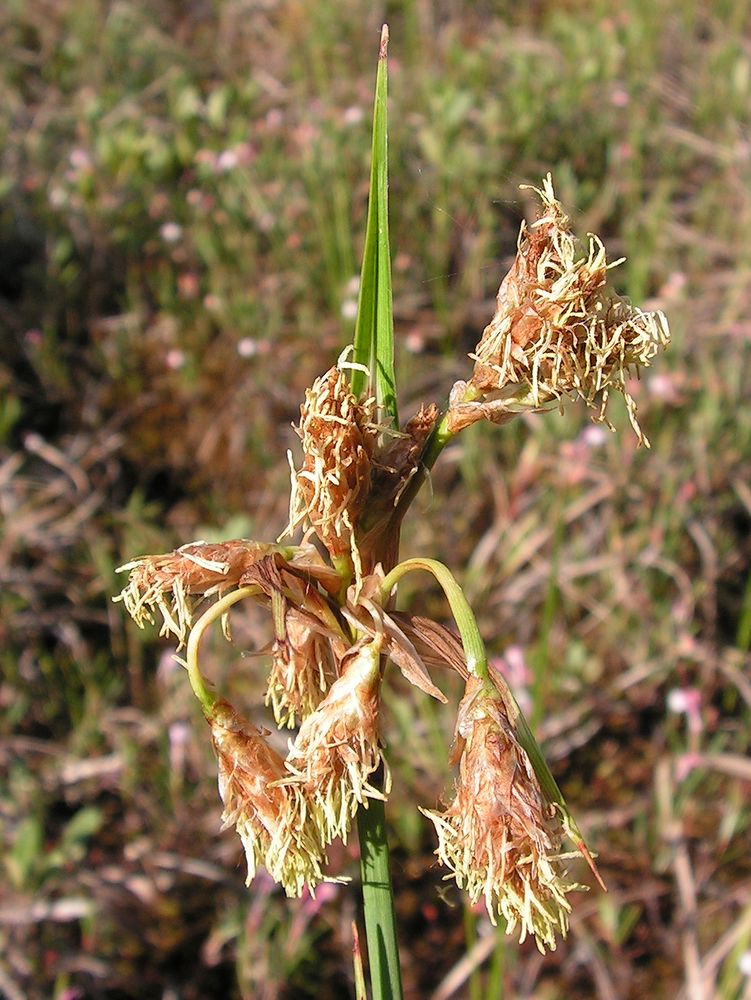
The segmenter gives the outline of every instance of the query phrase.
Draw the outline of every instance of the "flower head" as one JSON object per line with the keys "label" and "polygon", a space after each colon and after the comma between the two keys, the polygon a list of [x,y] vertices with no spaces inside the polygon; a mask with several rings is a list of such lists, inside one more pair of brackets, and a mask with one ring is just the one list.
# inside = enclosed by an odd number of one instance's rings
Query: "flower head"
{"label": "flower head", "polygon": [[354,646],[341,662],[341,674],[315,712],[304,721],[287,757],[290,785],[300,787],[324,845],[330,844],[338,835],[346,842],[351,822],[358,805],[367,805],[367,798],[383,798],[383,794],[367,781],[383,761],[379,740],[378,716],[381,639],[373,639]]}
{"label": "flower head", "polygon": [[331,638],[322,633],[322,628],[311,614],[306,614],[294,606],[285,609],[283,634],[275,639],[272,649],[272,665],[267,686],[266,703],[271,704],[277,726],[292,728],[311,714],[321,702],[327,689],[336,678],[336,660]]}
{"label": "flower head", "polygon": [[555,809],[546,802],[528,756],[517,739],[504,699],[491,683],[470,676],[457,718],[455,753],[460,757],[456,798],[445,812],[423,811],[435,825],[439,842],[436,853],[461,888],[467,891],[473,903],[483,897],[492,922],[501,913],[510,934],[519,925],[521,942],[532,933],[540,950],[556,947],[556,934],[566,935],[570,906],[565,895],[579,886],[566,881],[559,850],[562,834]]}
{"label": "flower head", "polygon": [[604,246],[598,237],[590,234],[586,246],[576,238],[555,195],[549,174],[541,190],[535,189],[543,204],[543,216],[530,226],[522,225],[516,258],[498,291],[496,312],[472,355],[476,365],[469,383],[458,383],[452,396],[451,427],[456,430],[482,417],[503,423],[514,412],[541,408],[570,396],[579,396],[588,406],[599,408],[597,419],[605,421],[609,394],[613,391],[623,394],[631,422],[641,442],[645,440],[636,419],[636,404],[627,389],[628,374],[650,364],[656,353],[670,341],[666,317],[660,312],[643,312],[615,293],[608,283],[607,273],[615,264],[608,264]]}
{"label": "flower head", "polygon": [[241,717],[227,701],[218,701],[207,718],[218,763],[219,794],[224,804],[222,819],[225,827],[234,825],[244,846],[248,870],[246,884],[250,884],[255,874],[258,863],[263,863],[274,880],[282,884],[289,896],[299,896],[306,885],[311,889],[323,879],[321,864],[324,852],[314,826],[305,822],[306,811],[301,806],[301,789],[281,782],[285,773],[284,761],[263,738],[262,732]]}
{"label": "flower head", "polygon": [[302,467],[293,473],[288,533],[300,524],[310,525],[333,558],[350,555],[356,567],[360,564],[354,534],[356,525],[370,490],[371,460],[378,429],[373,423],[374,401],[359,402],[351,392],[346,375],[340,367],[334,367],[314,382],[301,407],[301,419],[298,432],[302,442],[304,455]]}
{"label": "flower head", "polygon": [[170,553],[140,557],[118,568],[117,572],[130,571],[129,579],[126,586],[114,600],[123,602],[128,612],[141,629],[147,623],[154,624],[154,611],[161,613],[163,621],[160,635],[174,634],[182,645],[192,624],[196,608],[202,600],[213,595],[219,596],[236,587],[249,568],[274,550],[276,546],[243,539],[214,544],[203,542],[189,543]]}

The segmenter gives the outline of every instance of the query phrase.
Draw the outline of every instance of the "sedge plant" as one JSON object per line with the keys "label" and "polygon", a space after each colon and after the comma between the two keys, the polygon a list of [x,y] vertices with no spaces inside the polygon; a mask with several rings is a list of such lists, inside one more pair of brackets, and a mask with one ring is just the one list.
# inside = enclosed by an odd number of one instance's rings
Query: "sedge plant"
{"label": "sedge plant", "polygon": [[[327,848],[358,825],[365,924],[373,998],[400,997],[401,989],[384,811],[392,787],[379,713],[381,689],[394,669],[429,698],[447,702],[430,671],[455,670],[465,681],[450,759],[458,768],[454,797],[446,809],[422,809],[435,828],[438,859],[473,902],[483,901],[492,922],[502,919],[507,932],[532,937],[543,952],[567,934],[572,892],[584,888],[569,877],[566,863],[579,851],[601,881],[583,838],[507,683],[488,664],[485,646],[464,593],[448,567],[428,557],[398,561],[402,519],[447,442],[479,419],[502,425],[525,413],[542,411],[579,397],[604,422],[611,393],[621,393],[638,438],[644,443],[627,380],[640,366],[647,366],[670,339],[663,314],[638,310],[612,289],[605,247],[597,237],[576,238],[556,197],[550,175],[541,183],[538,221],[521,227],[515,260],[500,285],[494,315],[478,341],[469,377],[451,387],[445,407],[425,403],[406,423],[399,424],[394,361],[387,189],[386,54],[388,35],[384,27],[376,83],[369,206],[354,340],[337,362],[306,391],[297,428],[303,457],[291,461],[290,522],[276,543],[236,539],[217,544],[193,542],[167,554],[138,557],[122,567],[130,576],[119,598],[140,627],[161,617],[161,633],[173,636],[194,693],[202,706],[217,761],[223,823],[236,829],[245,849],[248,884],[261,864],[292,898],[340,875],[328,871]],[[229,638],[230,610],[248,600],[267,607],[275,628],[265,700],[278,728],[294,731],[283,757],[231,701],[217,693],[201,670],[200,639],[218,621]],[[395,610],[399,580],[414,572],[431,574],[442,588],[456,628]]]}

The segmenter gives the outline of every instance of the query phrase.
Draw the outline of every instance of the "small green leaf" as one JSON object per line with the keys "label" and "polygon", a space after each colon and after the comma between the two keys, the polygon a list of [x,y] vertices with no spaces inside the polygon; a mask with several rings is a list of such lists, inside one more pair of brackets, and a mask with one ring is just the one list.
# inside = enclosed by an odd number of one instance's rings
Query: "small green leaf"
{"label": "small green leaf", "polygon": [[27,816],[18,826],[13,846],[6,858],[6,868],[11,881],[17,889],[29,888],[31,876],[38,867],[43,845],[43,834],[41,821],[35,816]]}
{"label": "small green leaf", "polygon": [[66,825],[62,835],[62,841],[66,846],[85,841],[100,830],[103,820],[102,810],[94,806],[86,806],[79,810]]}
{"label": "small green leaf", "polygon": [[388,31],[385,25],[382,32],[374,106],[372,155],[369,202],[354,341],[353,361],[367,369],[368,375],[360,368],[352,369],[351,386],[353,394],[359,398],[366,391],[374,393],[382,418],[390,418],[394,426],[398,426],[398,416],[394,368],[393,315],[388,217],[387,112],[387,53]]}

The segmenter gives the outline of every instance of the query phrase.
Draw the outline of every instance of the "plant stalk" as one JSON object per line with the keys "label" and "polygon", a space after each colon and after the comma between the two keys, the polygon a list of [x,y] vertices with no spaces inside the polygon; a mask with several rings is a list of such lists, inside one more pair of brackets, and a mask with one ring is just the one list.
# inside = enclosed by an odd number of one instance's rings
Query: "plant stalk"
{"label": "plant stalk", "polygon": [[[389,863],[389,851],[386,833],[385,814],[385,804],[382,800],[370,799],[367,808],[358,809],[357,818],[361,857],[360,862],[365,926],[373,1000],[402,1000],[402,988],[392,887]],[[383,782],[373,782],[377,785]]]}
{"label": "plant stalk", "polygon": [[431,573],[442,587],[461,637],[468,670],[471,675],[481,679],[488,679],[489,671],[486,650],[475,617],[459,584],[446,566],[437,560],[425,558],[411,558],[400,563],[386,575],[381,585],[381,600],[386,601],[401,577],[414,570],[423,570]]}
{"label": "plant stalk", "polygon": [[192,627],[187,644],[185,665],[193,692],[200,702],[204,712],[208,717],[217,700],[217,695],[208,689],[200,670],[199,659],[199,646],[204,633],[213,622],[227,614],[232,606],[242,600],[260,594],[260,588],[254,584],[234,591],[220,599],[205,612]]}

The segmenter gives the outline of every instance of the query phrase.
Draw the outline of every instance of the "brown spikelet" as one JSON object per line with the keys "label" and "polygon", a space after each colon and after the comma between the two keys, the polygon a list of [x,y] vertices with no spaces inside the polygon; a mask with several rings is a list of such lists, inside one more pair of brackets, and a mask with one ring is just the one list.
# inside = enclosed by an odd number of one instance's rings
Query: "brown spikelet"
{"label": "brown spikelet", "polygon": [[306,810],[302,808],[300,788],[279,783],[286,773],[283,759],[265,741],[261,731],[240,716],[227,701],[218,701],[207,719],[218,764],[219,793],[224,805],[222,819],[225,826],[235,826],[244,846],[247,864],[247,885],[253,879],[258,863],[264,864],[272,878],[283,885],[288,895],[299,896],[306,885],[311,889],[324,878],[321,869],[323,850],[313,825],[304,821]]}
{"label": "brown spikelet", "polygon": [[532,933],[541,951],[556,948],[556,934],[566,936],[570,906],[565,895],[579,886],[566,881],[559,849],[563,833],[555,809],[546,802],[526,752],[519,743],[505,704],[491,683],[470,677],[458,714],[454,755],[459,757],[459,775],[455,799],[445,812],[423,811],[435,825],[439,842],[436,854],[450,870],[458,885],[466,890],[474,903],[483,896],[492,921],[501,913],[510,934],[519,925],[521,940]]}
{"label": "brown spikelet", "polygon": [[129,581],[115,601],[122,601],[131,616],[139,627],[143,628],[146,622],[153,624],[155,610],[161,614],[163,621],[160,635],[174,634],[182,645],[190,628],[198,604],[206,597],[219,596],[238,585],[243,577],[253,565],[273,551],[277,546],[242,539],[237,539],[222,543],[195,542],[187,544],[170,553],[140,557],[118,568],[117,572],[129,571]]}
{"label": "brown spikelet", "polygon": [[[341,674],[315,712],[304,721],[288,755],[286,765],[290,774],[289,783],[302,789],[314,824],[325,846],[339,836],[346,842],[351,822],[358,805],[366,805],[368,798],[383,798],[383,794],[367,781],[383,761],[378,722],[381,641],[375,640],[357,644],[342,661]],[[386,792],[390,782],[386,774]]]}
{"label": "brown spikelet", "polygon": [[398,434],[394,433],[385,446],[378,451],[374,462],[372,502],[381,506],[393,508],[409,482],[418,470],[420,458],[427,440],[435,425],[439,412],[436,404],[422,405],[417,413],[406,423]]}
{"label": "brown spikelet", "polygon": [[323,634],[314,617],[294,607],[287,607],[284,614],[284,634],[275,639],[272,649],[272,666],[267,685],[266,704],[271,704],[275,720],[279,727],[292,728],[308,717],[318,706],[338,674],[334,649],[337,644],[327,635]]}
{"label": "brown spikelet", "polygon": [[288,533],[301,524],[311,526],[333,558],[351,555],[355,566],[359,566],[359,555],[355,542],[354,531],[370,490],[372,456],[377,430],[373,422],[374,401],[359,402],[351,393],[346,375],[340,368],[334,367],[315,381],[311,389],[307,390],[297,431],[302,443],[304,456],[301,468],[293,472]]}
{"label": "brown spikelet", "polygon": [[372,483],[367,512],[359,533],[359,544],[364,573],[371,573],[378,562],[391,567],[398,556],[399,529],[403,512],[398,512],[398,504],[413,478],[418,472],[426,443],[437,421],[438,409],[433,403],[421,407],[399,432],[390,431],[376,450],[373,460]]}
{"label": "brown spikelet", "polygon": [[504,423],[513,413],[542,407],[575,395],[598,410],[597,420],[604,420],[610,392],[623,394],[632,424],[640,440],[646,443],[636,419],[636,405],[626,387],[629,375],[648,365],[669,340],[667,321],[661,312],[643,312],[615,293],[608,281],[609,265],[604,246],[598,237],[590,234],[587,245],[580,242],[569,228],[569,221],[555,197],[550,174],[538,191],[542,203],[542,217],[531,226],[522,225],[515,261],[499,287],[495,314],[472,355],[476,365],[469,383],[456,384],[448,421],[453,431],[482,418]]}

